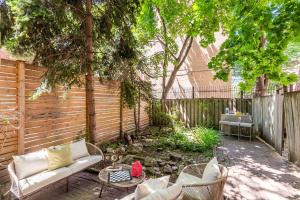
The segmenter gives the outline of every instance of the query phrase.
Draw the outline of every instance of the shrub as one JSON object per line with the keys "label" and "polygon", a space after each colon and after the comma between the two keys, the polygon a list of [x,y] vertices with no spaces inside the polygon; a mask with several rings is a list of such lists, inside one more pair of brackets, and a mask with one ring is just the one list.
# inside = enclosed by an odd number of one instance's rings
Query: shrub
{"label": "shrub", "polygon": [[175,130],[174,132],[167,134],[158,136],[157,141],[157,146],[162,147],[174,149],[180,149],[184,151],[204,152],[205,151],[210,150],[215,146],[217,145],[219,141],[219,137],[218,132],[214,130],[209,128],[202,127],[198,127],[193,129],[186,129],[182,127],[178,126]]}

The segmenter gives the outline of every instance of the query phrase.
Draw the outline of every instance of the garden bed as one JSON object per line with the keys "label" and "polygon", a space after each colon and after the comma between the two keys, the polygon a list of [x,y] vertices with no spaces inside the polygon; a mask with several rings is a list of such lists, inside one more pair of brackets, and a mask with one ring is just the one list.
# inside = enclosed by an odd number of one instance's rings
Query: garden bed
{"label": "garden bed", "polygon": [[138,137],[131,145],[124,145],[122,141],[106,142],[100,145],[108,159],[112,154],[117,154],[120,158],[118,162],[122,163],[131,164],[136,160],[140,160],[148,177],[159,177],[165,175],[171,175],[171,180],[174,181],[180,172],[185,166],[196,163],[207,163],[213,156],[214,147],[219,143],[219,136],[217,132],[211,129],[202,128],[188,129],[176,129],[164,127],[165,128],[154,127],[150,127],[141,134]]}

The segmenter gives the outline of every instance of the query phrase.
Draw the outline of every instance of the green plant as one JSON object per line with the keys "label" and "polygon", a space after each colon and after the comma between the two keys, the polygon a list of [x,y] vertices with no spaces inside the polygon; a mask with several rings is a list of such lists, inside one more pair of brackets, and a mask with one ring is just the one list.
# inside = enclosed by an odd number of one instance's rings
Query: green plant
{"label": "green plant", "polygon": [[203,127],[199,127],[191,129],[187,129],[177,124],[174,132],[167,134],[164,135],[162,134],[157,137],[157,146],[160,147],[175,149],[180,149],[184,151],[205,152],[205,151],[213,149],[213,147],[217,145],[219,141],[219,137],[218,132],[210,128]]}

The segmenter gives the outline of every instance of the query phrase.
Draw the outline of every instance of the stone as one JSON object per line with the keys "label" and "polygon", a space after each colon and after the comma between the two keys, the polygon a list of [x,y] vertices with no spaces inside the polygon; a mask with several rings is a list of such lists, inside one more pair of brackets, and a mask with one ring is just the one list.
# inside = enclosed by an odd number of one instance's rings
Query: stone
{"label": "stone", "polygon": [[179,175],[183,169],[184,169],[185,165],[182,165],[182,164],[178,166],[178,169],[177,174]]}
{"label": "stone", "polygon": [[169,155],[169,156],[172,161],[178,161],[182,160],[182,155],[179,154],[174,152],[170,152]]}
{"label": "stone", "polygon": [[157,162],[160,167],[162,167],[166,165],[166,162],[160,159],[158,159]]}
{"label": "stone", "polygon": [[158,162],[154,159],[148,156],[146,157],[145,157],[144,161],[144,165],[150,167],[155,166],[157,163]]}
{"label": "stone", "polygon": [[171,174],[173,171],[171,166],[169,165],[165,165],[163,169],[163,172],[169,174]]}
{"label": "stone", "polygon": [[122,153],[126,152],[126,148],[123,146],[122,145],[119,149]]}
{"label": "stone", "polygon": [[163,148],[159,147],[159,149],[158,147],[156,151],[159,152],[163,151]]}
{"label": "stone", "polygon": [[195,160],[191,159],[189,159],[188,162],[190,164],[195,164],[197,162]]}
{"label": "stone", "polygon": [[177,164],[177,162],[171,161],[169,161],[168,164],[172,166],[176,166]]}
{"label": "stone", "polygon": [[157,167],[152,168],[155,170],[153,171],[160,171],[160,169],[161,168]]}
{"label": "stone", "polygon": [[143,146],[142,145],[138,145],[132,144],[134,145],[129,146],[127,150],[129,153],[134,154],[138,154],[142,152],[143,150]]}
{"label": "stone", "polygon": [[106,147],[106,152],[109,153],[113,153],[114,151],[114,149],[109,147],[107,149]]}
{"label": "stone", "polygon": [[172,166],[172,170],[175,171],[179,168],[176,166]]}

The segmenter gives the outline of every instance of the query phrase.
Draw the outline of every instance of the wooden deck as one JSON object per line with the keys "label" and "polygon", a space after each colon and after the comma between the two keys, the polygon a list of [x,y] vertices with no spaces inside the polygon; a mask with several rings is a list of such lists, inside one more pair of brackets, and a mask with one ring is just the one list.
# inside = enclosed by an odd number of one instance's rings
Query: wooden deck
{"label": "wooden deck", "polygon": [[36,200],[97,200],[110,200],[119,199],[134,191],[135,188],[130,188],[127,193],[127,189],[122,189],[110,187],[104,187],[101,198],[98,198],[99,192],[101,186],[98,179],[97,174],[86,172],[81,172],[69,178],[69,190],[70,191],[66,192],[66,181],[62,181],[39,192],[25,199]]}

